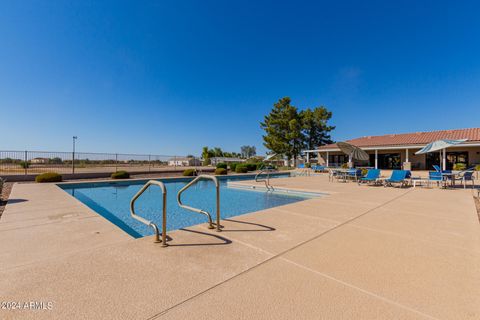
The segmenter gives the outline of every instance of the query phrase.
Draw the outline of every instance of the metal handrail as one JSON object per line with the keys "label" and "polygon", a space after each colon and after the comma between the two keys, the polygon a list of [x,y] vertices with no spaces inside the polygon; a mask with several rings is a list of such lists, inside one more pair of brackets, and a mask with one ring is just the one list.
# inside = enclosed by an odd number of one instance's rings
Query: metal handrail
{"label": "metal handrail", "polygon": [[[270,184],[270,174],[271,170],[269,169],[262,169],[261,171],[256,174],[255,179],[256,182],[261,182],[261,181],[265,182],[265,185],[267,189],[267,191],[273,191],[274,189]],[[266,179],[262,180],[258,180],[259,176],[263,173],[266,173],[267,175]]]}
{"label": "metal handrail", "polygon": [[[153,228],[155,235],[155,242],[157,243],[162,242],[162,247],[167,247],[166,238],[166,214],[167,194],[167,190],[163,182],[154,180],[149,180],[133,197],[130,202],[130,212],[132,217],[137,220]],[[160,187],[162,191],[163,198],[162,221],[162,239],[160,242],[159,235],[159,231],[157,225],[151,221],[139,216],[135,212],[135,205],[136,200],[152,185],[156,185]]]}
{"label": "metal handrail", "polygon": [[177,195],[177,201],[179,206],[185,209],[199,213],[207,216],[209,225],[209,229],[214,229],[214,224],[211,217],[210,213],[200,209],[191,207],[182,203],[181,198],[182,193],[200,180],[203,179],[207,179],[211,180],[215,183],[216,193],[216,230],[221,232],[220,219],[220,186],[217,177],[208,175],[200,175],[191,181],[180,190]]}

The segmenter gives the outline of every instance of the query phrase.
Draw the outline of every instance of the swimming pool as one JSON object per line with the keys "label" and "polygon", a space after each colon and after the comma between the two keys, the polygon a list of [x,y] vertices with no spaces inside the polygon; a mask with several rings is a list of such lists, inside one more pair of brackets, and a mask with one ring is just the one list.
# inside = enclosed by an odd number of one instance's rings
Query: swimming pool
{"label": "swimming pool", "polygon": [[[132,198],[148,180],[135,181],[59,184],[58,186],[132,236],[136,238],[154,234],[151,228],[130,217],[129,205]],[[321,194],[296,194],[280,192],[268,192],[231,188],[227,187],[227,182],[232,180],[253,179],[254,176],[223,177],[219,178],[220,186],[221,219],[305,200]],[[167,230],[175,230],[198,224],[207,222],[206,216],[179,207],[176,200],[176,196],[179,190],[192,179],[178,178],[176,179],[158,179],[164,182],[167,190]],[[209,212],[215,218],[215,190],[213,181],[201,181],[186,190],[182,196],[183,203]],[[160,228],[162,219],[162,195],[158,186],[152,186],[140,196],[135,205],[137,214],[156,223]],[[287,177],[288,174],[277,174],[272,177]]]}

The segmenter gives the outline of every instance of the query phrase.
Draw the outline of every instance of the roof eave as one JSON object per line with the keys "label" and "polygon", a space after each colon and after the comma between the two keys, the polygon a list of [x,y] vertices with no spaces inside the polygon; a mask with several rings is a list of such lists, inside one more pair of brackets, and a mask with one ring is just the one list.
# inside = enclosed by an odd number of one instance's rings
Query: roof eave
{"label": "roof eave", "polygon": [[[358,147],[364,150],[384,150],[407,149],[420,149],[426,146],[428,144],[408,144],[404,145],[387,145]],[[471,142],[467,142],[453,146],[448,148],[471,147],[475,147],[480,146],[480,141],[473,141]],[[321,148],[323,149],[306,150],[302,151],[305,153],[322,152],[338,152],[341,150],[338,148]]]}

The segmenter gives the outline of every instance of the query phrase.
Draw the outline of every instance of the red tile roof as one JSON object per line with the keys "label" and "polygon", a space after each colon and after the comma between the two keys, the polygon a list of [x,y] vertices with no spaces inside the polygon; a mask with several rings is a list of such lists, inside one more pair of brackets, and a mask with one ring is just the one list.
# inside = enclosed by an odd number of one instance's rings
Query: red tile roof
{"label": "red tile roof", "polygon": [[[401,134],[393,134],[378,136],[367,136],[345,141],[359,147],[387,146],[416,145],[424,145],[437,140],[444,139],[467,139],[471,142],[480,142],[480,128],[471,128],[467,129],[448,130],[425,132],[421,132]],[[331,144],[320,147],[319,149],[326,149],[337,148],[336,144]]]}

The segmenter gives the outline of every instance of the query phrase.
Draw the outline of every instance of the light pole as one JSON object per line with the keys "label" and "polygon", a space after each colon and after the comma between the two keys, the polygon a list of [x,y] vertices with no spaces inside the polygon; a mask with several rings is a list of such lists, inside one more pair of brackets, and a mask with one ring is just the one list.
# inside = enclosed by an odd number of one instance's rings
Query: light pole
{"label": "light pole", "polygon": [[73,136],[72,138],[73,142],[72,161],[72,174],[76,173],[75,172],[75,163],[74,165],[75,157],[75,143],[78,137],[77,136]]}

